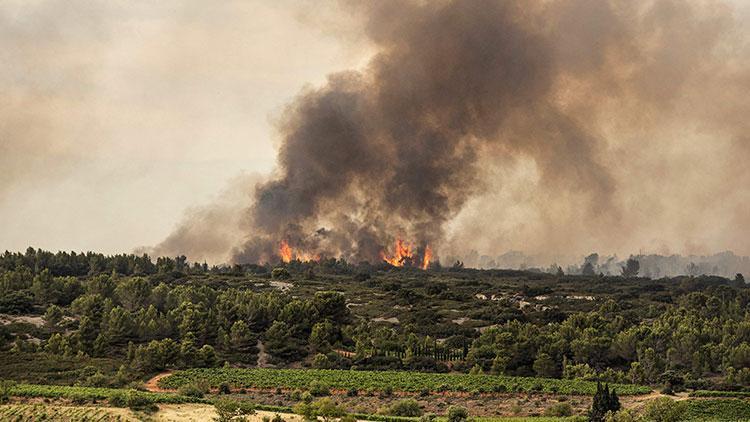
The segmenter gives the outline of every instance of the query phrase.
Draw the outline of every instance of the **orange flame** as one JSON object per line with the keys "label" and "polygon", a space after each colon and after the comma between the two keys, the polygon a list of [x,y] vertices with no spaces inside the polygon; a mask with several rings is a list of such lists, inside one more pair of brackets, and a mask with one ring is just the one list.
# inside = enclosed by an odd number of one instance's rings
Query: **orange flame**
{"label": "orange flame", "polygon": [[406,260],[412,258],[413,254],[410,245],[407,244],[400,239],[397,239],[395,246],[396,248],[395,255],[390,258],[384,253],[386,252],[381,252],[382,259],[392,265],[398,267],[403,266]]}
{"label": "orange flame", "polygon": [[281,258],[282,262],[287,263],[291,262],[293,258],[304,262],[309,261],[319,261],[320,259],[319,255],[315,254],[295,251],[291,247],[286,240],[282,240],[280,244],[279,251],[279,255]]}
{"label": "orange flame", "polygon": [[292,257],[292,250],[286,240],[282,240],[280,246],[279,250],[279,254],[281,258],[284,263],[288,263],[291,261]]}
{"label": "orange flame", "polygon": [[[398,238],[395,244],[395,253],[391,258],[383,251],[381,251],[381,256],[383,260],[393,266],[400,267],[404,266],[408,262],[415,258],[415,254],[411,245]],[[428,268],[432,258],[432,251],[428,244],[425,248],[421,265],[418,266],[425,271]]]}
{"label": "orange flame", "polygon": [[423,259],[422,266],[421,265],[422,270],[427,270],[429,266],[430,262],[432,258],[432,251],[429,245],[425,247]]}

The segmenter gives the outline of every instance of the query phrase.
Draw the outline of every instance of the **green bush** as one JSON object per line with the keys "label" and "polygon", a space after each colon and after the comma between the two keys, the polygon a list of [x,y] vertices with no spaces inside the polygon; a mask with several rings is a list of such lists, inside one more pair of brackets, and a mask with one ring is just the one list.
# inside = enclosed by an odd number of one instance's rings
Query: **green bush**
{"label": "green bush", "polygon": [[231,394],[231,389],[229,384],[225,382],[224,382],[220,384],[218,390],[219,394]]}
{"label": "green bush", "polygon": [[132,410],[141,411],[154,411],[158,409],[154,402],[153,398],[141,392],[134,390],[129,390],[126,396],[126,406]]}
{"label": "green bush", "polygon": [[179,388],[178,392],[182,395],[189,397],[201,398],[210,391],[207,384],[202,382],[195,382],[193,383],[187,384]]}
{"label": "green bush", "polygon": [[0,383],[0,405],[8,402],[11,396],[11,393],[16,385],[16,382],[11,380],[2,380]]}
{"label": "green bush", "polygon": [[325,422],[342,416],[346,413],[329,398],[324,398],[312,403],[307,403],[301,402],[294,407],[294,412],[304,417],[305,420],[310,421],[314,421],[321,417]]}
{"label": "green bush", "polygon": [[419,404],[416,400],[412,399],[403,399],[405,400],[400,400],[383,409],[383,411],[379,413],[395,416],[416,417],[421,416],[423,412]]}
{"label": "green bush", "polygon": [[228,399],[219,399],[214,402],[214,406],[218,415],[218,421],[222,422],[234,420],[232,418],[250,415],[255,413],[255,406],[251,403],[244,401],[240,401]]}
{"label": "green bush", "polygon": [[108,402],[110,406],[117,407],[127,407],[127,396],[125,392],[116,392],[109,396]]}
{"label": "green bush", "polygon": [[544,414],[545,416],[554,417],[567,417],[573,415],[573,410],[572,406],[568,403],[557,403],[545,409]]}
{"label": "green bush", "polygon": [[326,396],[330,395],[330,387],[326,384],[320,381],[315,380],[309,383],[309,391],[311,395],[319,397],[320,396]]}
{"label": "green bush", "polygon": [[466,422],[468,418],[468,412],[466,408],[458,406],[450,406],[448,409],[447,418],[447,422]]}
{"label": "green bush", "polygon": [[426,414],[425,414],[420,417],[419,422],[433,422],[436,418],[437,417],[433,414],[430,413]]}
{"label": "green bush", "polygon": [[667,397],[660,397],[649,402],[645,405],[643,413],[643,420],[651,422],[679,422],[684,420],[687,412],[687,404],[684,402],[679,402]]}
{"label": "green bush", "polygon": [[605,422],[637,422],[641,420],[633,411],[627,409],[623,409],[616,412],[609,412],[605,418]]}
{"label": "green bush", "polygon": [[349,414],[345,415],[339,419],[339,422],[357,422],[357,417],[356,417],[353,415],[352,415]]}

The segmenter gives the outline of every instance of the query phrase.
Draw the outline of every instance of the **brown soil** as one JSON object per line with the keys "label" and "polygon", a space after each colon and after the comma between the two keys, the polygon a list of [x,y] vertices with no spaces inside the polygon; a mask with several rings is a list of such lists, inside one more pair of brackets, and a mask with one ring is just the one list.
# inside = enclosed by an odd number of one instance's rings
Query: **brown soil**
{"label": "brown soil", "polygon": [[166,371],[155,376],[146,382],[144,386],[146,390],[154,392],[163,392],[174,391],[172,390],[164,389],[158,386],[158,382],[159,380],[172,374],[172,371]]}

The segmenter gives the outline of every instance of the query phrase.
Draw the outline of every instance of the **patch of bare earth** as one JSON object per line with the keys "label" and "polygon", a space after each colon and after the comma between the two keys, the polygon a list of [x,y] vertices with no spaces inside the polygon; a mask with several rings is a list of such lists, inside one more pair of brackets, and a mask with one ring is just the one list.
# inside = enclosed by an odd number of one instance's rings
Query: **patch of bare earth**
{"label": "patch of bare earth", "polygon": [[[201,404],[166,404],[159,406],[159,411],[153,415],[153,420],[158,421],[185,422],[212,421],[218,416],[213,406]],[[262,422],[263,417],[273,418],[275,412],[258,411],[254,414],[249,416],[244,420],[251,422]],[[287,422],[302,422],[300,415],[280,413],[281,417]]]}
{"label": "patch of bare earth", "polygon": [[166,371],[159,374],[150,379],[144,384],[144,388],[149,391],[154,392],[165,392],[172,391],[174,390],[165,389],[161,388],[158,384],[159,380],[168,376],[172,374],[172,371]]}

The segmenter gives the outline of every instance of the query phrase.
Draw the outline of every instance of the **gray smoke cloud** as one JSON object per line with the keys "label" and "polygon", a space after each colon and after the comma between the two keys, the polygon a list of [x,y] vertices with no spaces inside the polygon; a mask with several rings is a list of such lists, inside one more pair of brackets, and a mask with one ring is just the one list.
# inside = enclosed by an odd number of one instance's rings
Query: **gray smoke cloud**
{"label": "gray smoke cloud", "polygon": [[[594,203],[606,205],[613,187],[609,175],[596,159],[596,137],[567,114],[554,100],[557,69],[554,50],[547,37],[525,13],[525,2],[476,1],[435,3],[381,2],[357,10],[366,14],[366,32],[378,50],[365,71],[334,74],[325,87],[302,94],[290,107],[280,125],[283,142],[279,154],[280,176],[259,187],[249,216],[254,229],[252,237],[234,258],[239,261],[269,260],[274,256],[279,240],[284,239],[305,250],[357,260],[377,260],[380,249],[398,235],[421,246],[438,243],[444,236],[443,226],[458,213],[473,194],[484,188],[477,165],[479,151],[486,145],[499,144],[511,154],[531,154],[543,165],[545,179],[562,186],[585,185]],[[574,158],[578,166],[567,165]]]}
{"label": "gray smoke cloud", "polygon": [[[280,142],[276,175],[256,187],[252,205],[247,209],[242,227],[247,239],[233,250],[233,262],[275,261],[281,240],[309,254],[375,262],[396,237],[451,254],[471,247],[491,251],[514,248],[551,253],[650,248],[662,253],[669,249],[732,248],[742,253],[750,252],[746,238],[724,225],[747,228],[750,222],[740,207],[748,202],[747,117],[750,105],[745,95],[750,79],[745,34],[730,3],[709,1],[550,0],[546,1],[466,1],[345,3],[345,11],[361,24],[376,53],[365,68],[332,74],[324,86],[305,90],[288,107],[278,123]],[[694,165],[711,166],[712,175]],[[726,199],[717,205],[715,194]]]}

